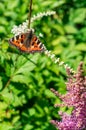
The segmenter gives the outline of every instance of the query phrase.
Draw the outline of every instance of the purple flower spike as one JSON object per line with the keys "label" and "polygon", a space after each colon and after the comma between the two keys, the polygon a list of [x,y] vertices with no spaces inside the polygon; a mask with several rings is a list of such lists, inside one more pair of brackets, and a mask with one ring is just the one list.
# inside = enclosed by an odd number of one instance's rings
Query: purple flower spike
{"label": "purple flower spike", "polygon": [[[86,130],[86,76],[83,75],[83,63],[81,62],[79,66],[76,74],[72,75],[71,74],[69,67],[67,70],[68,78],[68,82],[66,84],[67,89],[67,93],[64,95],[59,94],[56,90],[52,89],[51,90],[56,96],[60,96],[59,97],[63,102],[64,106],[69,106],[67,107],[71,106],[73,107],[73,111],[72,111],[71,115],[69,115],[65,113],[59,112],[60,117],[61,115],[62,120],[59,122],[55,120],[51,120],[51,123],[56,126],[59,130]],[[57,106],[62,106],[62,104],[57,104]]]}

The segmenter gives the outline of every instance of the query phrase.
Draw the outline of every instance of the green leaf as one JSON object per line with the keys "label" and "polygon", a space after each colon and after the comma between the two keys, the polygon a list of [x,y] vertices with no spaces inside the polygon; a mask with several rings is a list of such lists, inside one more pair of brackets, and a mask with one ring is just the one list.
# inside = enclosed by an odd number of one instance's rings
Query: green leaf
{"label": "green leaf", "polygon": [[6,29],[2,26],[0,26],[0,33],[3,34],[3,33],[6,34]]}
{"label": "green leaf", "polygon": [[67,34],[68,33],[76,34],[78,31],[74,26],[70,25],[65,25],[64,28]]}
{"label": "green leaf", "polygon": [[75,23],[80,23],[84,22],[86,15],[86,8],[78,8],[80,9],[73,10],[70,15],[70,19],[69,17],[71,24],[72,22]]}
{"label": "green leaf", "polygon": [[0,124],[0,130],[12,130],[13,128],[14,127],[10,125],[12,124],[8,122],[4,122]]}
{"label": "green leaf", "polygon": [[20,118],[19,114],[18,116],[14,117],[14,119],[12,121],[13,124],[17,122]]}
{"label": "green leaf", "polygon": [[59,24],[55,25],[53,25],[53,27],[59,34],[64,35],[65,33],[63,25]]}
{"label": "green leaf", "polygon": [[5,70],[7,76],[11,76],[11,68],[10,64],[6,63]]}
{"label": "green leaf", "polygon": [[0,91],[2,89],[3,85],[2,78],[0,76]]}
{"label": "green leaf", "polygon": [[24,128],[24,130],[29,130],[27,129],[32,130],[34,129],[34,126],[29,124],[26,124]]}
{"label": "green leaf", "polygon": [[4,3],[0,3],[0,15],[4,13],[5,9],[4,5],[2,4]]}
{"label": "green leaf", "polygon": [[28,78],[26,74],[26,76],[21,74],[19,75],[14,75],[12,79],[13,82],[16,82],[28,84],[29,80],[29,76]]}
{"label": "green leaf", "polygon": [[[32,70],[36,67],[35,66],[31,61],[28,61],[24,59],[22,58],[23,57],[19,58],[17,63],[18,67],[17,65],[18,68],[15,73],[15,75],[17,74],[24,73],[22,74],[28,73],[30,73],[28,72]],[[21,66],[20,64],[21,62]],[[20,66],[19,67],[19,65],[20,65]]]}
{"label": "green leaf", "polygon": [[32,116],[35,115],[36,111],[34,108],[30,108],[32,109],[29,109],[29,113],[31,117]]}
{"label": "green leaf", "polygon": [[55,98],[55,94],[54,94],[48,89],[45,90],[45,95],[50,98]]}
{"label": "green leaf", "polygon": [[76,45],[75,49],[81,51],[85,51],[86,53],[86,43],[78,43],[80,44]]}
{"label": "green leaf", "polygon": [[[8,88],[5,88],[1,93],[3,100],[8,103],[10,102],[10,103],[14,100],[13,93],[11,92],[9,92]],[[10,101],[10,99],[11,99],[11,100]]]}

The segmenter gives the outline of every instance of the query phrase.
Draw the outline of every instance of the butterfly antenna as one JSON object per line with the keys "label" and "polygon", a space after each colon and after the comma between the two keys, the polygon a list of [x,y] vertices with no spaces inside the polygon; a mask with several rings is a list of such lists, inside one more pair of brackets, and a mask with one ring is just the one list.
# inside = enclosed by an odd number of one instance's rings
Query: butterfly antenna
{"label": "butterfly antenna", "polygon": [[29,21],[28,26],[30,30],[31,17],[32,7],[32,0],[30,0],[29,13]]}

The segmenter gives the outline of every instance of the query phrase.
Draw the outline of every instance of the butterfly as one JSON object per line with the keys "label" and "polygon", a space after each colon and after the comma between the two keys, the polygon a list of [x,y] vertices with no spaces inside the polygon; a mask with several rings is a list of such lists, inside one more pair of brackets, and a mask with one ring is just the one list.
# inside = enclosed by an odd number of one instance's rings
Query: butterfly
{"label": "butterfly", "polygon": [[31,28],[28,32],[24,33],[22,33],[16,36],[11,38],[10,40],[9,38],[9,43],[14,46],[18,48],[21,52],[33,53],[36,52],[43,52],[45,49],[44,45],[42,44],[38,38],[34,33],[32,29]]}

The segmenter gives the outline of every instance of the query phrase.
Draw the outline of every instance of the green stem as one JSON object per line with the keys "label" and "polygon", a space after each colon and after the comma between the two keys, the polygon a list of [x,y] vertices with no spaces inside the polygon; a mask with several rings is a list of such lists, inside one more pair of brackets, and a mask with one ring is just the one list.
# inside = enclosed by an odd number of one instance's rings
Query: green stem
{"label": "green stem", "polygon": [[28,26],[30,30],[31,17],[32,7],[32,0],[30,0],[29,13],[29,21]]}
{"label": "green stem", "polygon": [[12,77],[12,75],[7,82],[4,88],[8,87],[11,81]]}

